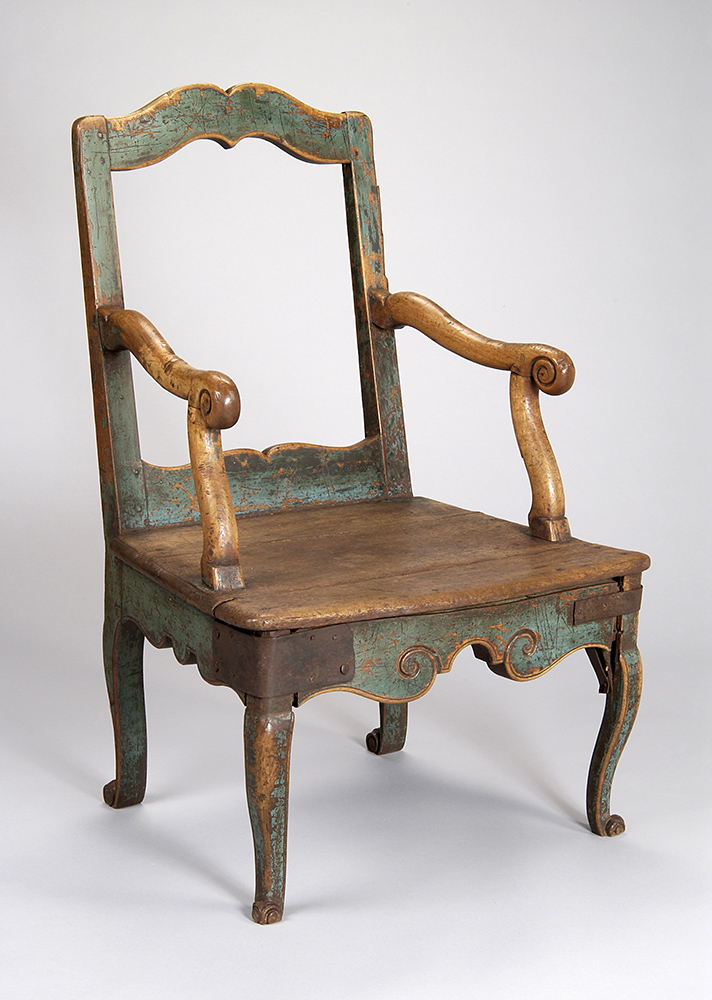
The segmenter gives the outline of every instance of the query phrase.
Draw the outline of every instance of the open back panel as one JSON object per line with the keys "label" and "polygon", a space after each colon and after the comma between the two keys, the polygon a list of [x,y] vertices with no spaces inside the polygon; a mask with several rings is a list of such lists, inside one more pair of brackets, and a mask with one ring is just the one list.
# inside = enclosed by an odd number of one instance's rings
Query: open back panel
{"label": "open back panel", "polygon": [[299,444],[278,445],[265,452],[243,449],[225,453],[225,465],[237,514],[296,506],[406,496],[411,493],[394,334],[370,323],[368,290],[388,287],[384,270],[379,190],[376,183],[370,122],[364,114],[353,112],[334,114],[314,110],[280,91],[257,84],[245,84],[226,91],[208,84],[173,90],[133,114],[119,118],[87,117],[76,122],[73,131],[75,169],[86,304],[93,377],[105,530],[110,537],[125,529],[197,521],[199,512],[190,466],[162,469],[141,461],[129,353],[104,350],[100,341],[97,311],[102,306],[141,308],[141,303],[124,303],[120,270],[111,178],[112,170],[131,170],[157,163],[195,139],[208,138],[229,149],[247,136],[268,140],[293,156],[312,163],[342,163],[364,417],[364,440],[349,447],[338,448]]}

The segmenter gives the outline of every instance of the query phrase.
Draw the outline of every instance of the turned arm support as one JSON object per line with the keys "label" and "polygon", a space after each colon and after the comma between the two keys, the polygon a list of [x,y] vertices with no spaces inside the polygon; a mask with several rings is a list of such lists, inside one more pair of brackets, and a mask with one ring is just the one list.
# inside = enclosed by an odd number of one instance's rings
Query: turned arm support
{"label": "turned arm support", "polygon": [[492,340],[463,325],[426,297],[411,292],[389,293],[381,288],[370,293],[371,319],[377,326],[384,329],[411,326],[456,354],[487,367],[510,371],[510,403],[515,433],[532,487],[532,506],[529,516],[531,535],[553,541],[563,541],[571,537],[565,512],[565,498],[559,469],[542,421],[539,403],[539,389],[553,396],[566,392],[574,382],[575,372],[574,364],[565,352],[546,345],[510,343]]}
{"label": "turned arm support", "polygon": [[232,590],[243,586],[238,555],[237,523],[225,469],[220,430],[235,425],[240,413],[240,400],[237,388],[231,379],[218,372],[193,368],[179,357],[149,320],[137,311],[104,306],[100,311],[102,341],[105,349],[112,351],[128,349],[160,386],[188,402],[188,443],[203,531],[203,552],[201,562],[201,573],[204,583],[215,590]]}

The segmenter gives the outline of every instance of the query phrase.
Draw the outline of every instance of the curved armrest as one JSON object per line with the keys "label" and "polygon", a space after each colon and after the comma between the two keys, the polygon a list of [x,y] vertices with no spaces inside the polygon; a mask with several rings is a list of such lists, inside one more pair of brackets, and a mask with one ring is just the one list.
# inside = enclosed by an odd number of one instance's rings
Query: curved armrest
{"label": "curved armrest", "polygon": [[155,381],[168,391],[188,401],[190,406],[201,409],[208,427],[225,429],[231,427],[237,422],[240,412],[240,400],[238,391],[233,381],[219,372],[194,368],[178,357],[153,324],[138,311],[105,307],[98,310],[103,319],[102,342],[107,350],[128,349]]}
{"label": "curved armrest", "polygon": [[445,348],[467,359],[487,367],[509,371],[518,375],[530,377],[538,388],[551,395],[562,394],[570,388],[575,378],[575,368],[570,358],[565,352],[546,345],[509,343],[493,340],[466,327],[426,297],[412,292],[389,293],[381,289],[371,291],[370,301],[372,321],[381,328],[392,328],[406,325],[415,328]]}
{"label": "curved armrest", "polygon": [[542,421],[539,403],[539,389],[551,395],[562,394],[570,388],[575,378],[574,364],[566,353],[546,345],[506,343],[490,339],[466,327],[426,297],[410,292],[390,294],[381,288],[370,293],[371,317],[376,326],[386,329],[407,325],[414,327],[439,344],[467,359],[491,368],[510,371],[510,404],[516,439],[529,476],[532,490],[532,506],[528,517],[531,534],[535,537],[560,542],[571,538],[565,512],[565,497],[559,469]]}
{"label": "curved armrest", "polygon": [[112,351],[128,349],[162,388],[188,401],[188,439],[191,464],[203,528],[203,552],[201,562],[201,574],[204,584],[216,590],[230,590],[244,586],[239,566],[237,524],[231,494],[225,470],[220,430],[235,425],[240,413],[240,398],[234,381],[218,372],[194,368],[178,357],[151,322],[138,311],[106,307],[99,310],[102,321],[102,341],[106,349]]}

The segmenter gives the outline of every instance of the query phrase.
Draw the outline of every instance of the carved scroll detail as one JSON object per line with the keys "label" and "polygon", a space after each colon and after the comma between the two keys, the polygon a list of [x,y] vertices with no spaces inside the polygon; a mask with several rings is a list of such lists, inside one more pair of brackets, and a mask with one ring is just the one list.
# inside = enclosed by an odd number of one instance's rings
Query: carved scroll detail
{"label": "carved scroll detail", "polygon": [[523,627],[513,634],[506,646],[503,660],[503,664],[507,673],[512,679],[527,680],[544,672],[546,668],[540,668],[534,671],[519,668],[518,661],[520,657],[527,658],[531,657],[538,647],[541,638],[539,633],[528,627]]}
{"label": "carved scroll detail", "polygon": [[416,645],[407,648],[399,655],[396,666],[399,674],[406,679],[411,679],[417,677],[423,667],[431,667],[436,671],[441,670],[441,662],[437,652],[428,646]]}
{"label": "carved scroll detail", "polygon": [[506,643],[502,651],[498,651],[492,643],[480,638],[473,638],[471,645],[476,658],[483,659],[494,673],[518,681],[526,681],[536,678],[551,669],[558,657],[548,661],[532,662],[531,657],[539,650],[541,639],[540,632],[528,627],[522,627],[513,633]]}

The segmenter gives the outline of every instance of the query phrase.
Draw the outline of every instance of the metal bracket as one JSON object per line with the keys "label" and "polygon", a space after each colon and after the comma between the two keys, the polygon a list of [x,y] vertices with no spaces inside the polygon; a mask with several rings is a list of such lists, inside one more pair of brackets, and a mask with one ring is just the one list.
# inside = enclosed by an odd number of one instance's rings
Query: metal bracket
{"label": "metal bracket", "polygon": [[586,653],[599,682],[599,693],[608,694],[612,689],[612,677],[610,664],[613,653],[599,647],[586,647]]}
{"label": "metal bracket", "polygon": [[573,624],[578,625],[596,621],[600,621],[638,612],[641,607],[643,587],[634,589],[587,597],[574,601],[573,614]]}
{"label": "metal bracket", "polygon": [[213,649],[212,682],[226,685],[241,693],[260,698],[271,698],[336,686],[353,678],[355,671],[355,661],[352,629],[346,624],[281,634],[253,634],[216,622],[213,631]]}

